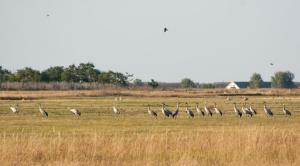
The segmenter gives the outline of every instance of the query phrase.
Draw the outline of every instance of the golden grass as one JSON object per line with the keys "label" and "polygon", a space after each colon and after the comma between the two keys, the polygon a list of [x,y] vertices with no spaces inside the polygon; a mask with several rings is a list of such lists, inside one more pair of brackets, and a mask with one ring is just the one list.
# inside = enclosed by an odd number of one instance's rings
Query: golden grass
{"label": "golden grass", "polygon": [[[119,116],[113,116],[111,107],[115,97],[73,97],[75,98],[48,99],[25,101],[18,101],[0,100],[0,165],[300,165],[300,126],[299,107],[300,97],[249,97],[249,102],[253,103],[259,114],[253,118],[242,117],[238,118],[232,112],[232,102],[242,103],[240,97],[233,97],[233,101],[225,101],[223,97],[191,98],[125,97],[119,105],[125,111]],[[177,120],[163,119],[158,104],[165,101],[173,110],[177,100],[181,102],[189,101],[194,112],[194,103],[199,101],[202,106],[205,101],[210,105],[215,101],[224,113],[224,117],[215,116],[211,117],[197,117],[190,120],[182,110]],[[275,114],[274,118],[266,118],[261,109],[263,100],[267,102]],[[66,110],[67,106],[79,108],[83,115],[77,120]],[[41,102],[49,113],[49,119],[43,119],[39,114],[36,106]],[[18,115],[10,113],[7,105],[15,102],[19,104],[21,111]],[[159,113],[158,119],[150,118],[146,113],[146,107],[148,103],[152,105],[152,109]],[[282,102],[286,104],[293,113],[293,117],[284,117],[281,111]]]}
{"label": "golden grass", "polygon": [[36,99],[45,98],[68,97],[89,97],[112,96],[121,96],[144,97],[188,97],[186,98],[192,97],[215,96],[236,96],[234,95],[241,96],[243,95],[248,96],[255,96],[259,95],[268,96],[295,96],[300,95],[300,89],[249,89],[234,90],[216,89],[171,89],[163,90],[159,89],[155,90],[146,89],[130,88],[131,89],[125,88],[104,88],[100,90],[78,90],[56,91],[0,91],[0,99]]}

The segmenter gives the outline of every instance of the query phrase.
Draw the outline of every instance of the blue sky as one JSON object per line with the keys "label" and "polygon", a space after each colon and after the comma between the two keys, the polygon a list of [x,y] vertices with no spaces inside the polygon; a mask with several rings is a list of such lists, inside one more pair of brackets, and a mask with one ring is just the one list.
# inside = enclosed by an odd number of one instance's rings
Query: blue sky
{"label": "blue sky", "polygon": [[[283,70],[289,70],[296,74],[296,81],[300,81],[297,77],[300,73],[299,57],[300,53],[300,1],[292,0],[187,0],[89,0],[0,0],[0,49],[1,65],[6,68],[14,70],[28,66],[41,70],[51,66],[75,64],[82,62],[93,62],[98,69],[105,70],[112,70],[132,73],[137,77],[146,81],[153,78],[159,81],[171,82],[178,81],[186,77],[198,82],[206,82],[240,80],[249,80],[250,75],[254,72],[261,73],[264,80],[269,80],[271,75],[276,71]],[[169,31],[163,34],[163,27],[168,27]],[[272,62],[275,66],[269,66]]]}

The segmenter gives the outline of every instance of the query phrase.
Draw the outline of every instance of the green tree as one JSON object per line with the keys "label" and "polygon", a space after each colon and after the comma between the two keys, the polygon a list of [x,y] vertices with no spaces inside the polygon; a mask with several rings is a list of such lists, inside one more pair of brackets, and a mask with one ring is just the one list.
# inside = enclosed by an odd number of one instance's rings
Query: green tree
{"label": "green tree", "polygon": [[41,75],[39,71],[37,70],[31,69],[33,68],[26,67],[26,68],[18,70],[17,71],[14,75],[15,75],[14,77],[14,81],[23,82],[39,82],[41,78]]}
{"label": "green tree", "polygon": [[41,73],[41,81],[46,82],[52,82],[56,81],[57,82],[61,82],[62,80],[62,74],[64,71],[64,67],[60,66],[54,66],[56,67],[51,67],[47,69]]}
{"label": "green tree", "polygon": [[73,64],[71,65],[67,68],[66,68],[62,74],[61,79],[62,77],[62,81],[71,82],[79,82],[80,80],[80,79],[77,73],[77,67]]}
{"label": "green tree", "polygon": [[128,86],[129,84],[128,78],[132,75],[124,74],[123,74],[119,72],[107,71],[109,72],[101,72],[98,77],[98,82],[102,83],[103,84],[112,84],[118,86]]}
{"label": "green tree", "polygon": [[137,86],[143,86],[144,84],[141,79],[135,79],[133,82],[134,85]]}
{"label": "green tree", "polygon": [[192,88],[196,87],[194,82],[190,79],[189,78],[185,78],[181,80],[181,87],[184,88]]}
{"label": "green tree", "polygon": [[202,88],[207,89],[213,89],[217,87],[215,85],[211,83],[206,83],[208,84],[204,84],[203,83]]}
{"label": "green tree", "polygon": [[98,77],[98,82],[102,83],[103,84],[111,84],[112,78],[111,80],[113,72],[111,71],[107,71],[109,72],[101,72]]}
{"label": "green tree", "polygon": [[128,80],[128,76],[118,72],[114,73],[113,72],[112,78],[112,82],[114,85],[121,86],[128,86],[129,84]]}
{"label": "green tree", "polygon": [[2,68],[2,66],[0,66],[0,83],[3,82],[8,81],[11,76],[12,75],[10,71],[7,70]]}
{"label": "green tree", "polygon": [[272,87],[275,88],[294,88],[295,86],[294,82],[293,81],[295,77],[294,74],[289,71],[280,71],[273,74],[275,75],[271,77],[272,83]]}
{"label": "green tree", "polygon": [[158,82],[157,82],[153,79],[152,78],[150,82],[148,82],[148,84],[149,86],[153,88],[153,89],[158,87],[159,86]]}
{"label": "green tree", "polygon": [[90,63],[80,63],[78,67],[77,66],[77,71],[76,71],[80,81],[83,82],[96,82],[98,78],[98,76],[100,73],[100,71],[96,69],[95,68],[94,64]]}
{"label": "green tree", "polygon": [[249,83],[250,88],[261,88],[263,85],[263,81],[261,75],[257,73],[254,73],[251,77]]}

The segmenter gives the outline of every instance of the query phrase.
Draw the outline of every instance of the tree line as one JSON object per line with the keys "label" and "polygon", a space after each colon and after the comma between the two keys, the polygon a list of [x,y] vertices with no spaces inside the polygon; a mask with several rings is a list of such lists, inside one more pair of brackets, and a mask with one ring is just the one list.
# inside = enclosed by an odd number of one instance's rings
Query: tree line
{"label": "tree line", "polygon": [[41,71],[33,69],[29,67],[23,68],[25,69],[20,69],[13,73],[8,70],[1,67],[0,65],[0,82],[70,82],[74,83],[89,82],[97,82],[105,84],[111,84],[119,86],[127,86],[132,75],[128,74],[129,73],[124,74],[119,72],[107,71],[101,71],[95,68],[94,64],[90,63],[81,63],[77,66],[73,64],[68,66],[69,67],[57,66],[51,67],[45,70]]}
{"label": "tree line", "polygon": [[[0,83],[7,82],[46,82],[44,83],[53,82],[58,82],[81,83],[95,83],[108,84],[118,86],[129,86],[129,84],[136,86],[148,86],[153,88],[157,88],[160,84],[153,79],[146,83],[139,79],[134,79],[132,74],[110,71],[101,71],[98,69],[96,69],[93,63],[81,63],[77,66],[73,64],[67,67],[59,66],[54,66],[42,71],[36,70],[29,67],[25,67],[24,69],[20,69],[15,72],[12,72],[0,66]],[[279,71],[274,74],[271,78],[271,86],[274,88],[294,88],[295,84],[293,81],[295,77],[293,73],[289,71]],[[216,84],[211,83],[203,84],[196,83],[189,78],[185,78],[181,80],[180,85],[183,88],[217,88],[220,87]],[[249,86],[251,88],[263,88],[264,81],[259,73],[255,73],[250,77]]]}
{"label": "tree line", "polygon": [[[295,77],[293,73],[289,71],[278,71],[280,72],[276,72],[271,78],[271,87],[274,88],[295,88],[296,86],[293,80],[294,80]],[[181,87],[186,88],[195,88],[199,87],[200,88],[216,88],[216,85],[214,84],[209,83],[207,84],[200,84],[196,83],[189,78],[185,78],[181,80]],[[253,73],[249,81],[249,88],[266,88],[264,85],[265,82],[263,80],[260,74],[258,73]]]}

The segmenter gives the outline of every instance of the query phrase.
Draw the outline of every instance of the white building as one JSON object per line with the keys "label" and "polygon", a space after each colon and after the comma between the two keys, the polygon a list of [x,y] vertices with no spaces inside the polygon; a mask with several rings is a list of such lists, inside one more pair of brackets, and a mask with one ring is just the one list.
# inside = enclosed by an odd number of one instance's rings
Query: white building
{"label": "white building", "polygon": [[229,89],[235,89],[248,88],[249,86],[249,82],[236,82],[232,81],[224,88]]}

